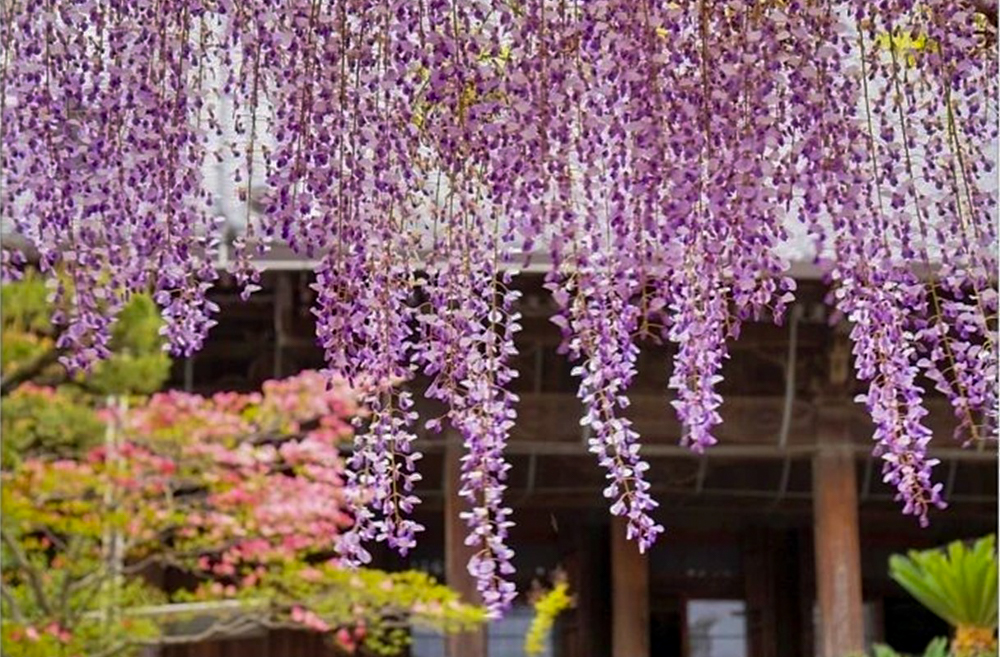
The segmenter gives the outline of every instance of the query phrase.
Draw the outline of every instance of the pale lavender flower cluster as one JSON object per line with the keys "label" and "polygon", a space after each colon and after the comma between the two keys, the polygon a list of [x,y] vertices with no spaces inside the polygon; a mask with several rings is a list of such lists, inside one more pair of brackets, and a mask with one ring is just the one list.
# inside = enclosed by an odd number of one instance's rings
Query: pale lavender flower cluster
{"label": "pale lavender flower cluster", "polygon": [[10,8],[4,15],[2,164],[4,216],[37,250],[42,271],[64,275],[53,291],[55,304],[67,309],[56,319],[65,328],[58,342],[67,353],[62,362],[72,369],[84,368],[106,354],[111,323],[129,295],[152,288],[163,310],[171,351],[186,356],[201,346],[214,308],[203,297],[216,276],[212,262],[217,245],[199,170],[206,155],[202,105],[209,91],[204,68],[208,54],[191,46],[208,41],[206,6],[185,0],[158,5],[111,1],[56,4],[41,12],[35,7]]}
{"label": "pale lavender flower cluster", "polygon": [[[931,481],[931,470],[937,461],[926,456],[931,434],[925,425],[925,394],[916,377],[925,373],[951,401],[962,433],[979,440],[996,437],[995,423],[981,432],[981,414],[989,426],[995,394],[996,354],[996,329],[988,324],[996,293],[996,224],[976,215],[996,213],[996,193],[972,182],[996,164],[982,150],[996,141],[996,127],[983,120],[981,94],[996,85],[996,60],[980,56],[974,64],[958,51],[979,48],[971,27],[973,21],[952,3],[866,2],[851,2],[854,36],[837,24],[849,15],[807,15],[827,46],[813,51],[820,70],[844,70],[853,42],[858,43],[861,76],[827,77],[813,101],[822,112],[814,148],[801,159],[815,192],[809,208],[812,233],[832,235],[833,259],[831,265],[836,305],[852,323],[856,375],[869,383],[869,392],[858,399],[867,405],[875,425],[876,453],[884,459],[885,480],[896,488],[905,511],[926,524],[929,509],[943,506],[942,486]],[[922,35],[932,47],[916,47],[903,34]],[[959,143],[957,129],[977,136],[967,148]],[[945,108],[926,101],[929,88],[933,97],[945,99]],[[922,280],[912,266],[915,261],[923,265]],[[959,128],[963,111],[970,125]],[[835,141],[822,135],[843,135]]]}
{"label": "pale lavender flower cluster", "polygon": [[347,463],[345,497],[354,516],[353,525],[338,537],[337,549],[346,565],[357,566],[369,563],[372,557],[364,545],[373,541],[384,542],[404,555],[416,545],[416,535],[425,528],[410,517],[419,500],[414,494],[415,484],[422,478],[416,470],[416,463],[422,455],[411,446],[416,437],[411,428],[416,420],[411,393],[391,390],[381,394],[362,395],[360,399],[369,410],[368,425],[356,433],[354,449]]}
{"label": "pale lavender flower cluster", "polygon": [[491,284],[484,291],[491,302],[485,310],[478,333],[473,334],[460,385],[463,389],[459,398],[452,398],[451,422],[463,436],[466,452],[462,458],[460,495],[468,502],[470,509],[461,514],[471,531],[465,543],[478,549],[468,563],[469,572],[477,580],[477,588],[490,614],[495,618],[508,608],[516,593],[511,577],[514,572],[512,561],[514,554],[508,543],[511,510],[504,500],[509,464],[503,455],[517,416],[513,406],[517,397],[506,388],[517,373],[509,366],[509,359],[516,354],[513,341],[519,315],[512,309],[520,293],[508,289],[496,290]]}
{"label": "pale lavender flower cluster", "polygon": [[630,403],[625,393],[634,376],[638,349],[633,336],[638,324],[639,311],[630,301],[636,291],[634,281],[624,272],[614,272],[608,262],[599,270],[584,269],[574,274],[572,297],[556,296],[566,302],[557,321],[569,334],[568,348],[572,357],[580,362],[572,372],[581,379],[578,395],[586,409],[580,425],[590,429],[589,450],[598,457],[599,464],[607,471],[608,484],[602,494],[611,501],[610,513],[627,518],[626,531],[628,538],[636,540],[641,553],[650,548],[664,528],[651,517],[658,504],[651,497],[646,476],[650,464],[640,457],[639,436],[623,413]]}
{"label": "pale lavender flower cluster", "polygon": [[714,387],[724,379],[721,374],[722,362],[728,356],[726,346],[726,325],[729,320],[725,282],[705,271],[696,283],[691,281],[677,286],[678,293],[668,306],[672,320],[667,332],[669,339],[679,344],[668,386],[677,391],[677,399],[672,402],[685,431],[681,441],[690,446],[693,451],[700,453],[717,442],[711,432],[722,420],[719,410],[723,400]]}
{"label": "pale lavender flower cluster", "polygon": [[[898,265],[915,260],[930,266],[919,305],[913,300],[907,308],[917,321],[919,344],[918,365],[950,401],[958,421],[958,435],[975,442],[996,438],[997,350],[996,316],[997,254],[996,187],[981,184],[995,170],[998,127],[986,107],[997,88],[997,59],[985,53],[991,48],[988,27],[963,4],[935,0],[918,3],[896,0],[875,7],[861,2],[853,2],[860,38],[869,44],[863,58],[867,77],[864,87],[871,104],[870,156],[877,196],[870,210],[880,218],[886,256]],[[923,38],[924,47],[917,47],[898,35],[916,34]],[[904,284],[904,267],[893,277]],[[885,34],[895,34],[898,40],[886,40]],[[927,98],[939,99],[940,103],[927,103]]]}
{"label": "pale lavender flower cluster", "polygon": [[859,267],[852,276],[839,281],[837,289],[838,305],[847,315],[852,324],[853,353],[858,377],[870,381],[868,392],[857,399],[867,406],[875,426],[875,455],[883,458],[883,479],[897,490],[896,499],[903,502],[903,513],[917,516],[922,526],[928,523],[927,512],[933,507],[943,508],[945,504],[941,496],[943,485],[932,481],[930,472],[939,460],[927,457],[927,447],[932,434],[922,421],[927,414],[923,404],[923,391],[916,381],[919,370],[915,359],[916,339],[908,310],[922,305],[923,287],[905,273],[893,274],[868,270],[869,280],[854,278],[867,268]]}
{"label": "pale lavender flower cluster", "polygon": [[968,443],[980,441],[997,433],[998,388],[994,383],[999,375],[996,346],[986,319],[997,314],[997,293],[986,284],[967,293],[960,288],[956,290],[930,290],[931,304],[938,306],[933,319],[918,333],[927,354],[917,363],[940,392],[950,401],[957,422],[956,437]]}
{"label": "pale lavender flower cluster", "polygon": [[[409,282],[398,280],[407,274],[378,258],[365,263],[362,257],[357,269],[321,269],[315,286],[318,293],[317,330],[333,372],[346,378],[359,392],[359,398],[369,411],[368,418],[359,418],[353,453],[348,462],[347,497],[356,522],[339,541],[338,549],[348,564],[368,563],[370,556],[362,544],[370,540],[383,541],[404,555],[415,546],[415,535],[424,528],[410,517],[419,500],[413,493],[415,484],[421,479],[415,465],[422,455],[412,447],[417,435],[412,431],[417,415],[413,408],[412,394],[403,388],[412,373],[409,358],[413,310],[409,303]],[[339,311],[349,303],[351,321],[343,325],[344,313]],[[333,312],[324,313],[323,308],[331,308]]]}
{"label": "pale lavender flower cluster", "polygon": [[[504,449],[516,419],[516,396],[508,390],[509,382],[518,375],[509,362],[515,354],[514,337],[520,327],[514,306],[521,293],[509,288],[513,274],[506,272],[471,270],[461,258],[430,272],[423,287],[428,299],[429,312],[421,314],[422,338],[417,348],[425,373],[433,377],[426,395],[446,403],[448,423],[462,436],[465,453],[461,461],[461,487],[458,493],[468,502],[468,509],[460,514],[470,529],[465,544],[477,548],[467,565],[490,615],[496,617],[509,607],[517,592],[510,578],[515,571],[512,563],[513,551],[508,544],[511,510],[504,500],[509,464],[504,457]],[[440,419],[428,422],[432,429],[440,427]],[[478,248],[470,241],[466,246],[474,252]]]}

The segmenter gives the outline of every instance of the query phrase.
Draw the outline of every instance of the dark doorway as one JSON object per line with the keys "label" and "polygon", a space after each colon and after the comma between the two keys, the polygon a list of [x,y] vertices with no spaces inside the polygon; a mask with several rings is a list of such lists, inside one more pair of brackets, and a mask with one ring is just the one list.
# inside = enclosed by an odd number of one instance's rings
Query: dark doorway
{"label": "dark doorway", "polygon": [[651,609],[650,620],[650,640],[651,654],[664,657],[683,657],[683,640],[682,636],[683,616],[679,603],[669,604],[659,605]]}
{"label": "dark doorway", "polygon": [[914,600],[905,598],[885,598],[883,604],[884,614],[885,642],[897,651],[912,654],[922,654],[928,643],[936,637],[948,635],[950,630],[946,623]]}

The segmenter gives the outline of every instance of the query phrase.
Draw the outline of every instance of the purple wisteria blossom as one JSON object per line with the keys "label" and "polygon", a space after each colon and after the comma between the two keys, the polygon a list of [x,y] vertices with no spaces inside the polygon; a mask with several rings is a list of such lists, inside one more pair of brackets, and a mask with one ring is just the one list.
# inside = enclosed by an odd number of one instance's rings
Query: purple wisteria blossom
{"label": "purple wisteria blossom", "polygon": [[851,321],[855,367],[859,377],[870,382],[868,392],[857,399],[867,407],[875,424],[875,455],[883,459],[883,480],[897,490],[896,499],[903,502],[903,512],[917,517],[924,527],[928,522],[927,514],[932,507],[945,508],[941,494],[944,485],[931,481],[932,468],[939,462],[926,455],[932,432],[922,423],[927,412],[923,404],[924,390],[915,382],[919,370],[914,356],[916,338],[907,311],[922,304],[923,288],[904,273],[895,275],[872,271],[868,280],[850,277],[840,281],[837,289],[838,305]]}
{"label": "purple wisteria blossom", "polygon": [[414,487],[421,477],[416,471],[416,463],[422,456],[411,445],[416,437],[411,428],[416,419],[411,394],[405,391],[391,391],[378,395],[362,396],[369,410],[368,425],[357,434],[353,452],[348,460],[346,497],[355,519],[354,524],[338,538],[338,551],[346,564],[355,566],[370,563],[371,557],[364,544],[373,541],[384,542],[404,555],[416,546],[416,534],[425,528],[409,517],[420,500],[414,494]]}
{"label": "purple wisteria blossom", "polygon": [[[874,446],[906,512],[923,521],[944,502],[932,477],[923,379],[948,399],[965,444],[997,439],[998,380],[997,58],[995,27],[964,0],[708,1],[408,0],[163,0],[155,4],[120,0],[51,0],[43,11],[26,2],[5,5],[0,22],[0,219],[49,278],[63,363],[79,370],[106,356],[115,316],[133,294],[150,292],[163,313],[169,350],[187,356],[202,347],[219,309],[207,298],[223,258],[246,298],[261,286],[258,258],[279,243],[316,262],[316,337],[332,374],[349,378],[370,411],[360,420],[347,485],[356,525],[337,545],[346,562],[366,563],[368,542],[382,540],[404,553],[414,546],[417,467],[414,375],[419,370],[433,378],[426,395],[447,405],[444,421],[463,439],[462,486],[470,544],[479,548],[470,566],[491,613],[500,613],[514,596],[504,449],[516,421],[512,386],[518,295],[508,274],[525,260],[544,260],[566,348],[575,360],[592,448],[607,473],[610,511],[628,518],[628,533],[646,550],[659,534],[638,435],[625,416],[640,338],[651,335],[676,345],[666,386],[684,431],[679,440],[698,452],[710,449],[726,405],[718,390],[730,342],[748,321],[780,321],[795,295],[787,248],[793,239],[809,243],[832,288],[831,303],[851,326],[856,373],[869,387],[861,398],[875,423]],[[230,176],[235,198],[214,198],[202,177],[210,165]],[[5,244],[3,280],[15,279],[27,263]]]}
{"label": "purple wisteria blossom", "polygon": [[[513,309],[520,293],[509,288],[512,276],[471,270],[458,261],[430,272],[424,286],[430,312],[421,315],[422,337],[418,350],[425,372],[434,378],[426,394],[447,404],[447,421],[462,438],[465,454],[461,460],[461,487],[458,493],[469,505],[460,515],[470,528],[466,544],[477,549],[467,565],[489,614],[495,617],[508,608],[517,592],[510,578],[514,574],[513,551],[508,544],[511,510],[504,501],[509,464],[505,459],[504,450],[516,420],[515,404],[517,397],[506,388],[517,374],[509,363],[516,354],[514,335],[520,329],[519,314]],[[429,422],[432,428],[440,428],[440,419]]]}
{"label": "purple wisteria blossom", "polygon": [[639,550],[643,552],[650,548],[664,528],[651,517],[658,504],[651,497],[646,476],[650,464],[640,457],[639,437],[630,420],[622,415],[630,403],[625,393],[635,374],[635,365],[639,350],[633,338],[639,315],[638,309],[629,301],[634,291],[634,281],[622,273],[614,272],[607,264],[598,271],[584,269],[575,274],[573,297],[566,298],[566,303],[557,321],[569,335],[568,348],[572,357],[580,362],[572,372],[581,379],[578,395],[586,409],[580,425],[590,429],[589,450],[596,455],[609,483],[602,493],[611,501],[610,513],[627,518],[626,531],[628,538],[636,540]]}

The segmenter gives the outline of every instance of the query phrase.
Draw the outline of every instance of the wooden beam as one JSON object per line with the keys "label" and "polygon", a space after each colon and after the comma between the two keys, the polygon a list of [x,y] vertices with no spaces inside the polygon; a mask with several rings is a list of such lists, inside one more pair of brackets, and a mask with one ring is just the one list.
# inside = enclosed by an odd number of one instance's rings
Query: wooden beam
{"label": "wooden beam", "polygon": [[647,554],[640,554],[634,541],[626,540],[626,521],[620,517],[614,517],[611,530],[612,594],[612,657],[650,657],[649,574]]}
{"label": "wooden beam", "polygon": [[[465,504],[464,500],[459,496],[462,449],[456,445],[449,445],[445,454],[444,482],[445,562],[445,580],[452,589],[456,590],[465,602],[474,603],[479,602],[479,596],[474,581],[466,566],[475,549],[464,544],[468,529],[460,516]],[[447,657],[486,657],[487,651],[486,627],[484,626],[477,630],[465,633],[449,635],[446,646]]]}
{"label": "wooden beam", "polygon": [[[820,451],[820,446],[812,444],[798,445],[782,448],[772,444],[729,445],[723,444],[714,445],[703,454],[694,453],[689,448],[676,444],[660,444],[647,442],[642,445],[642,456],[649,458],[672,458],[688,460],[710,460],[714,458],[725,460],[745,459],[750,460],[780,460],[785,459],[808,460]],[[508,455],[525,456],[531,455],[569,457],[577,456],[590,457],[587,445],[581,441],[538,440],[517,439],[510,442],[505,451]],[[995,463],[997,459],[997,449],[992,447],[982,451],[959,447],[932,447],[928,449],[929,456],[945,461]],[[448,442],[437,438],[432,440],[421,439],[419,443],[421,451],[426,454],[437,453],[461,444],[460,438]],[[870,456],[872,449],[871,444],[864,443],[846,446],[856,458]]]}
{"label": "wooden beam", "polygon": [[818,442],[823,446],[813,459],[813,483],[816,595],[819,608],[819,619],[820,657],[840,657],[851,654],[861,654],[864,648],[859,520],[855,458],[849,446],[845,444],[848,424],[834,406],[831,413],[823,413],[820,419]]}
{"label": "wooden beam", "polygon": [[[785,402],[784,396],[734,395],[727,395],[721,411],[723,422],[715,433],[720,443],[706,452],[708,456],[753,457],[763,446],[768,454],[793,455],[816,445],[818,417],[827,402],[823,396],[811,401],[800,399],[793,402],[785,450],[778,443],[782,433]],[[579,423],[584,411],[573,393],[556,393],[522,394],[518,406],[518,422],[512,433],[511,450],[524,449],[524,444],[546,446],[562,444],[561,449],[586,453],[586,445]],[[628,416],[643,439],[643,454],[665,456],[690,452],[678,445],[683,429],[669,407],[669,395],[636,391],[629,394]],[[861,404],[853,404],[839,411],[850,428],[848,435],[860,453],[871,453],[873,425],[870,416]],[[935,435],[950,439],[955,426],[954,415],[948,401],[942,398],[930,398],[925,401],[929,414],[924,421]],[[946,458],[982,459],[975,449],[963,449],[958,446],[942,447],[949,442],[944,439],[936,449]],[[433,417],[441,413],[437,407],[419,398],[415,408],[422,416]],[[996,446],[988,443],[984,458],[995,459]]]}

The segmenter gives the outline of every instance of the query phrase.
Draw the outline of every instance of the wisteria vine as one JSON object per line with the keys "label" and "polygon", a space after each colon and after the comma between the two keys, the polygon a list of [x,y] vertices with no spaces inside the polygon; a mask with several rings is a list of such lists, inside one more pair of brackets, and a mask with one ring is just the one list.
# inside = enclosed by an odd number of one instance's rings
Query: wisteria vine
{"label": "wisteria vine", "polygon": [[[218,308],[206,297],[224,257],[247,296],[261,285],[254,260],[279,242],[316,261],[317,334],[330,370],[351,380],[366,407],[346,476],[355,525],[337,543],[346,563],[369,561],[368,541],[384,541],[404,553],[416,542],[417,418],[410,383],[418,370],[433,378],[427,395],[446,404],[445,418],[465,445],[461,495],[467,500],[473,573],[490,611],[500,613],[514,597],[503,450],[516,418],[511,390],[518,314],[510,276],[525,259],[544,257],[567,349],[575,360],[592,450],[607,473],[611,513],[627,517],[628,533],[646,550],[659,535],[638,436],[624,415],[641,333],[652,331],[677,346],[669,380],[685,443],[699,453],[714,444],[723,401],[717,390],[729,341],[748,320],[780,320],[795,294],[789,259],[813,258],[829,274],[832,305],[851,322],[856,374],[870,386],[861,398],[875,422],[875,450],[906,511],[926,524],[928,509],[944,505],[928,454],[924,378],[949,400],[962,442],[995,439],[997,431],[997,25],[981,1],[925,0],[587,0],[162,0],[156,3],[118,0],[9,0],[0,5],[3,228],[24,240],[51,281],[63,363],[80,369],[105,356],[114,316],[133,293],[153,290],[173,353],[189,356],[202,345]],[[229,199],[214,198],[204,178],[218,166],[235,186],[240,217],[224,216]],[[26,255],[4,245],[3,276],[17,276]]]}

